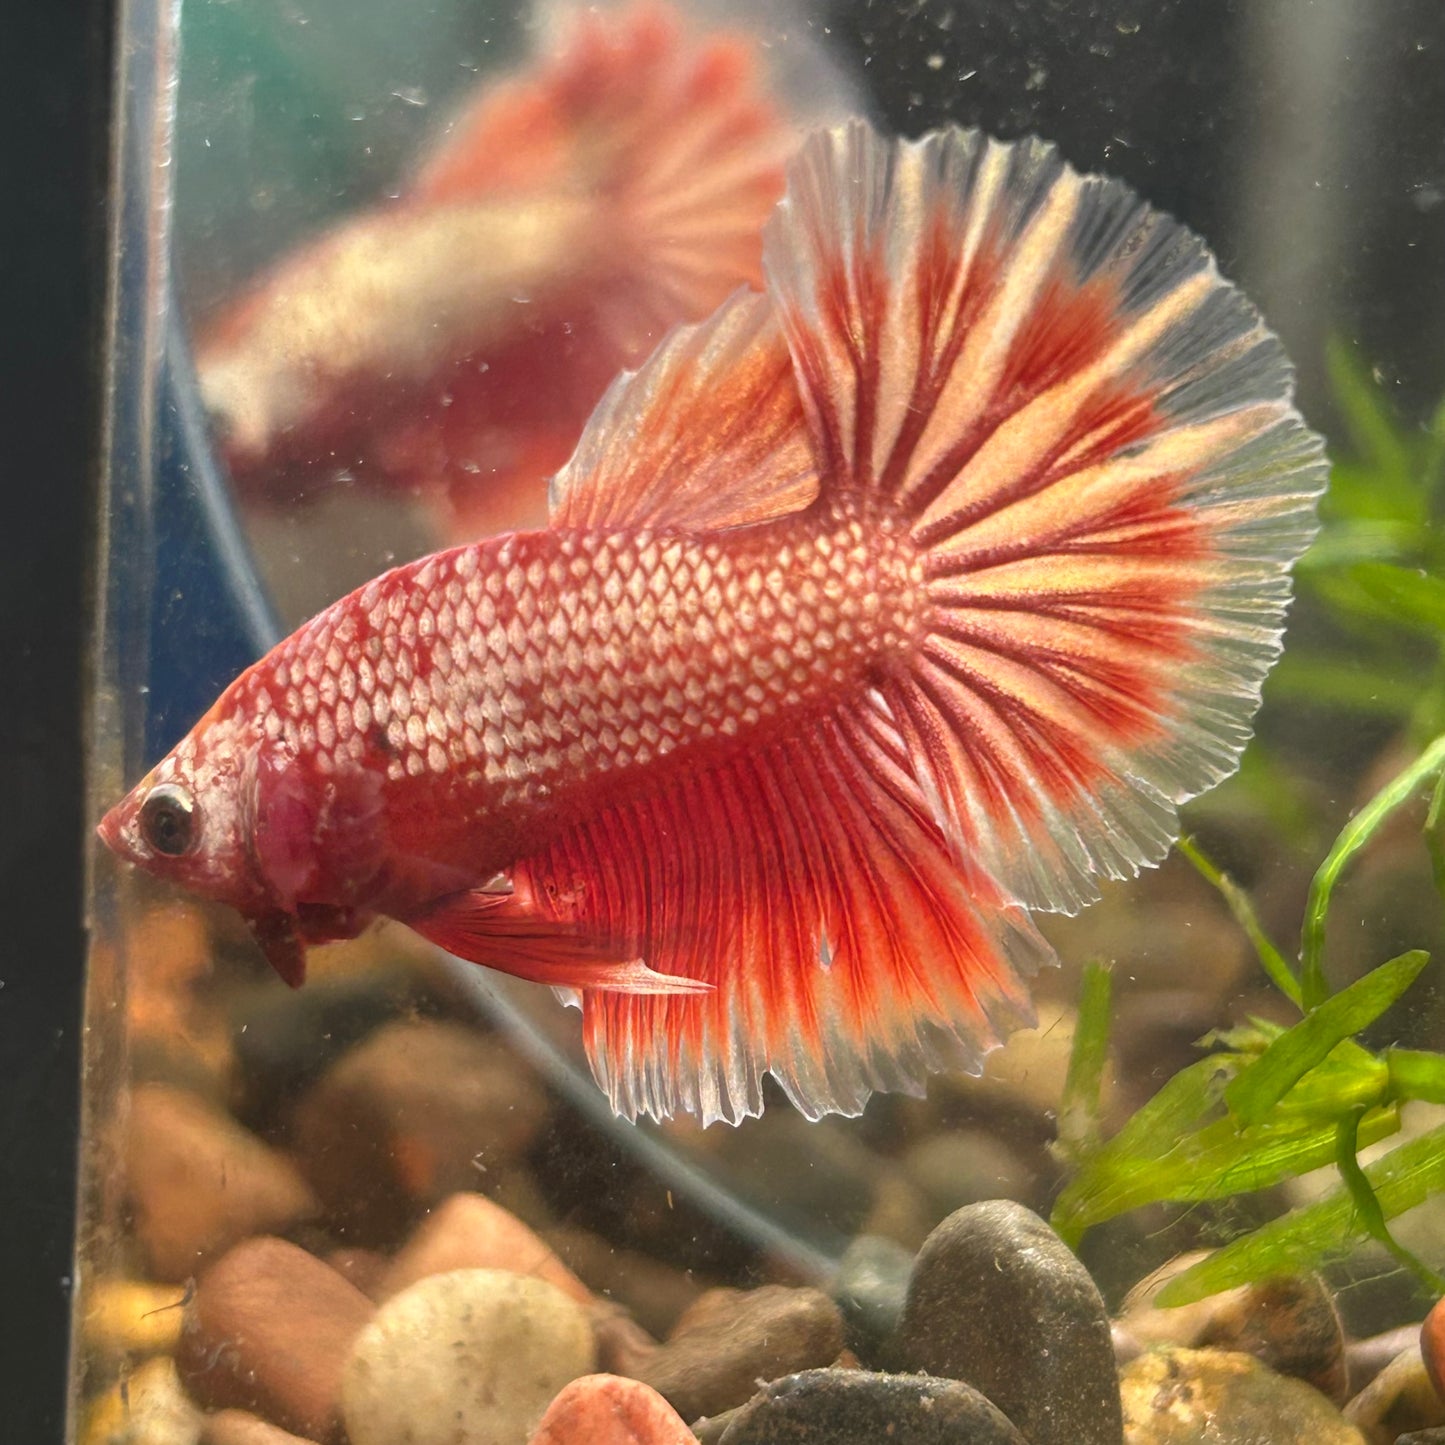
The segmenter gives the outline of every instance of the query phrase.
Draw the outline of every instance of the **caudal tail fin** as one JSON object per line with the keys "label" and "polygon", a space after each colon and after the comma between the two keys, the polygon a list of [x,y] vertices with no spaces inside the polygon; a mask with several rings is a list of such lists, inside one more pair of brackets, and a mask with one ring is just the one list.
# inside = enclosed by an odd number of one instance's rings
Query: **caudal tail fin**
{"label": "caudal tail fin", "polygon": [[599,209],[593,249],[605,270],[589,294],[602,325],[627,360],[638,361],[670,325],[704,318],[738,285],[760,283],[761,228],[783,189],[783,164],[796,138],[769,95],[758,43],[741,33],[690,34],[668,4],[644,0],[616,10],[565,15],[556,27],[561,37],[554,56],[486,92],[454,125],[410,192],[424,204],[543,190],[595,197]]}
{"label": "caudal tail fin", "polygon": [[1070,911],[1097,894],[1099,878],[1128,876],[1163,855],[1177,833],[1177,807],[1234,770],[1280,639],[1292,564],[1308,544],[1327,470],[1321,444],[1292,407],[1292,374],[1279,343],[1195,236],[1115,181],[1077,174],[1044,142],[998,143],[976,132],[944,131],[912,144],[887,143],[859,124],[817,135],[791,168],[787,195],[765,238],[765,273],[791,351],[825,486],[869,497],[906,518],[926,575],[928,626],[915,658],[883,679],[882,695],[953,846],[1027,906]]}

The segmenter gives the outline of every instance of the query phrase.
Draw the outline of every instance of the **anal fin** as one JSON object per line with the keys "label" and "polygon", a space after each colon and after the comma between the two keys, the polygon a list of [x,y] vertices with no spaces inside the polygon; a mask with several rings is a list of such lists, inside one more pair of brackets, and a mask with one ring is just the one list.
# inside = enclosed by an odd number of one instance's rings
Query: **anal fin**
{"label": "anal fin", "polygon": [[877,701],[709,767],[677,774],[654,790],[602,810],[514,868],[514,877],[559,924],[576,929],[606,955],[642,958],[659,973],[707,984],[699,994],[582,991],[584,1038],[594,1072],[619,1114],[664,1117],[681,1110],[732,1122],[762,1110],[762,1075],[771,1072],[807,1116],[858,1112],[875,1089],[921,1092],[927,1071],[947,1065],[977,1071],[984,1053],[1032,1015],[1022,977],[1053,956],[1023,909],[1007,900],[987,876],[958,862],[932,816],[885,711]]}
{"label": "anal fin", "polygon": [[412,929],[455,956],[519,978],[564,990],[614,991],[643,994],[697,993],[710,991],[707,984],[691,978],[666,976],[651,969],[640,957],[626,958],[572,926],[539,916],[524,894],[477,889],[451,895],[425,914],[406,920]]}

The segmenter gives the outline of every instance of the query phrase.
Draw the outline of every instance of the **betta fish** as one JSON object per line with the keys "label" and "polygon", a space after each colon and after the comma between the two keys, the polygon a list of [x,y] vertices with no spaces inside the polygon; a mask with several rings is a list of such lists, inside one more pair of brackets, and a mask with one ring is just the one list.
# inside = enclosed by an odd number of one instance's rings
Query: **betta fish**
{"label": "betta fish", "polygon": [[101,835],[122,858],[241,912],[282,977],[300,984],[307,944],[354,935],[378,914],[400,920],[456,956],[554,987],[578,1005],[592,1070],[618,1113],[734,1120],[760,1111],[768,1072],[807,1116],[857,1112],[874,1089],[921,1091],[930,1067],[969,1068],[1031,1013],[1025,978],[1052,955],[1032,920],[1036,910],[1072,911],[1169,850],[1180,804],[1233,771],[1280,639],[1291,565],[1308,543],[1326,470],[1320,443],[1291,406],[1292,376],[1281,346],[1196,237],[1113,180],[1077,174],[1043,141],[1006,144],[954,128],[895,144],[858,122],[816,134],[790,165],[785,196],[765,231],[765,290],[737,292],[703,323],[674,330],[639,370],[614,381],[552,487],[549,525],[456,548],[390,571],[322,612],[235,681],[185,739],[103,821]]}
{"label": "betta fish", "polygon": [[613,15],[577,15],[554,52],[507,79],[487,85],[398,200],[341,223],[260,278],[204,328],[196,350],[200,388],[232,477],[245,497],[289,499],[344,470],[361,482],[420,496],[444,537],[470,541],[499,517],[545,518],[546,481],[570,456],[589,413],[619,370],[639,364],[673,323],[702,320],[740,284],[760,285],[761,229],[782,191],[782,166],[796,139],[764,83],[759,44],[742,34],[689,35],[666,5],[642,2]]}

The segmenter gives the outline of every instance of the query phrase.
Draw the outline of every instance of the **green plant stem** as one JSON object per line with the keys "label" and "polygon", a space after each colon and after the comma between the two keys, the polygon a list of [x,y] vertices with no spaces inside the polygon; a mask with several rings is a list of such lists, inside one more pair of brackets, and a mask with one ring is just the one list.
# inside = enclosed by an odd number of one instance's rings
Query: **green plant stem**
{"label": "green plant stem", "polygon": [[1311,882],[1300,948],[1302,1007],[1312,1010],[1328,997],[1328,988],[1323,975],[1322,958],[1326,917],[1333,890],[1344,869],[1393,811],[1412,798],[1424,783],[1445,767],[1445,734],[1435,739],[1415,761],[1376,794],[1344,827]]}
{"label": "green plant stem", "polygon": [[1433,1271],[1394,1238],[1389,1229],[1380,1203],[1358,1161],[1358,1127],[1365,1110],[1356,1109],[1339,1121],[1336,1134],[1336,1165],[1366,1232],[1375,1239],[1403,1266],[1416,1275],[1434,1295],[1445,1295],[1445,1278]]}
{"label": "green plant stem", "polygon": [[1436,783],[1427,815],[1424,832],[1437,894],[1445,899],[1445,837],[1442,833],[1442,811],[1445,807],[1445,772],[1442,772]]}
{"label": "green plant stem", "polygon": [[1247,894],[1200,850],[1192,838],[1181,837],[1177,846],[1180,852],[1210,884],[1219,891],[1231,913],[1251,941],[1261,965],[1274,984],[1298,1007],[1302,1007],[1301,987],[1283,953],[1265,932]]}

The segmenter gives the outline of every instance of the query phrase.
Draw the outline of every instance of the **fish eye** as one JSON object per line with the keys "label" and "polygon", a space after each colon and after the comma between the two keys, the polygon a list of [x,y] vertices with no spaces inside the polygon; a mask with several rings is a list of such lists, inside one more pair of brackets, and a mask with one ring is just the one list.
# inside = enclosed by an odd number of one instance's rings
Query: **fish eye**
{"label": "fish eye", "polygon": [[179,856],[189,851],[195,840],[195,812],[193,799],[186,790],[173,784],[160,784],[149,792],[140,811],[140,829],[145,842],[158,853],[170,856]]}

